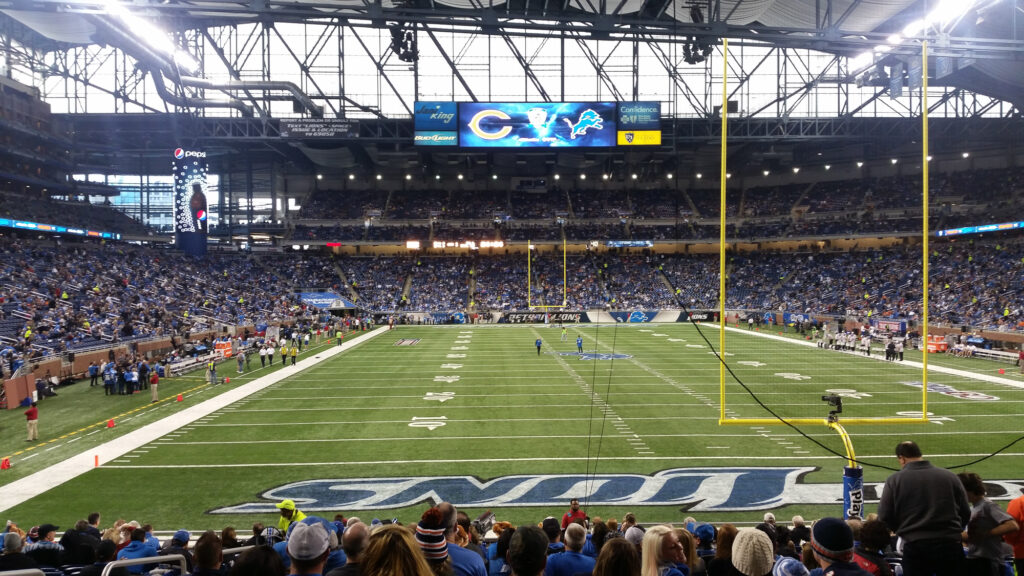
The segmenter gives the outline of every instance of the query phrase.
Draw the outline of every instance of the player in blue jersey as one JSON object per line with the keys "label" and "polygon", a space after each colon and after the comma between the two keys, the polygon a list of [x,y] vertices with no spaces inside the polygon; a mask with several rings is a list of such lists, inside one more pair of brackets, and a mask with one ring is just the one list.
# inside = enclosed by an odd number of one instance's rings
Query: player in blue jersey
{"label": "player in blue jersey", "polygon": [[578,336],[576,340],[577,350],[578,348],[578,353],[582,354],[583,352],[583,344],[582,337]]}
{"label": "player in blue jersey", "polygon": [[538,356],[540,355],[541,351],[542,344],[542,340],[541,338],[537,338],[535,342],[536,347]]}

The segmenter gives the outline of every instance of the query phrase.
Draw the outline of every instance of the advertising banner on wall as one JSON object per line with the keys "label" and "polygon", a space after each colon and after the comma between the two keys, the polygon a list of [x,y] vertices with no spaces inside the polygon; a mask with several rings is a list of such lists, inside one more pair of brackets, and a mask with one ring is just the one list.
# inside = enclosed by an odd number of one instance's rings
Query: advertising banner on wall
{"label": "advertising banner on wall", "polygon": [[172,170],[174,181],[174,218],[176,247],[186,253],[199,256],[206,254],[208,225],[207,186],[207,176],[208,168],[205,151],[189,150],[178,147],[173,154]]}
{"label": "advertising banner on wall", "polygon": [[502,317],[502,321],[508,323],[534,323],[538,324],[545,323],[546,320],[551,323],[585,323],[590,321],[586,313],[578,312],[509,312]]}
{"label": "advertising banner on wall", "polygon": [[613,147],[616,141],[616,104],[612,102],[593,102],[485,103],[474,102],[458,104],[460,146],[466,147]]}

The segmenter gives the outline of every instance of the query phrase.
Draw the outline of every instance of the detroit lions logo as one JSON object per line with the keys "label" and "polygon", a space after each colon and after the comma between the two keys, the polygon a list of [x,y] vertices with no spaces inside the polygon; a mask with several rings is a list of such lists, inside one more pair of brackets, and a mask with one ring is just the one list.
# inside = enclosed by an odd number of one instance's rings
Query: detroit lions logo
{"label": "detroit lions logo", "polygon": [[626,359],[632,358],[632,355],[625,354],[611,353],[583,352],[585,353],[569,352],[559,352],[558,356],[566,356],[577,357],[581,360],[603,360]]}
{"label": "detroit lions logo", "polygon": [[641,323],[649,321],[649,317],[645,312],[641,311],[633,311],[628,318],[628,323]]}
{"label": "detroit lions logo", "polygon": [[603,118],[597,112],[592,109],[586,109],[580,116],[578,120],[575,124],[569,119],[563,119],[571,129],[570,133],[571,139],[575,140],[577,135],[581,136],[586,134],[587,129],[592,128],[599,130],[603,129]]}

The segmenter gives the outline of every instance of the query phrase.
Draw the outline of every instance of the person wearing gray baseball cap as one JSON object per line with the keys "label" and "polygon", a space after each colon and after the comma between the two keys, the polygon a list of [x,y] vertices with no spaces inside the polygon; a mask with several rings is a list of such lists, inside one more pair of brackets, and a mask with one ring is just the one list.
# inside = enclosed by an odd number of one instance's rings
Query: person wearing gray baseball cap
{"label": "person wearing gray baseball cap", "polygon": [[319,575],[323,573],[329,552],[329,536],[322,524],[306,525],[308,524],[299,523],[293,526],[288,538],[287,547],[288,554],[291,559],[290,573],[297,575]]}

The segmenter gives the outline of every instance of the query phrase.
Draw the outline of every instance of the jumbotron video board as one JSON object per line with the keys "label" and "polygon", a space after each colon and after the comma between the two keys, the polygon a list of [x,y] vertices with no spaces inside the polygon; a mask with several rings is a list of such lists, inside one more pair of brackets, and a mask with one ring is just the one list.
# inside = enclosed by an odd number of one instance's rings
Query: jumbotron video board
{"label": "jumbotron video board", "polygon": [[416,102],[414,118],[415,144],[419,146],[457,146],[467,148],[539,148],[562,147],[605,147],[661,144],[660,102],[541,102],[537,103],[515,102]]}

